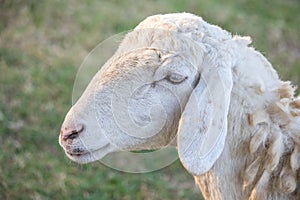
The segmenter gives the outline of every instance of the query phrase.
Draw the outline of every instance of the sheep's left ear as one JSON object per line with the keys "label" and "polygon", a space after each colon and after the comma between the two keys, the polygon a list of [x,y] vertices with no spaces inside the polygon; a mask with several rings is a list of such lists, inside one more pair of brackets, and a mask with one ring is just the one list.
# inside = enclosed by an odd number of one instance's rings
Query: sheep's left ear
{"label": "sheep's left ear", "polygon": [[228,60],[218,62],[206,56],[202,64],[202,70],[200,79],[197,85],[193,91],[186,105],[179,123],[178,134],[178,151],[180,159],[186,169],[194,175],[200,175],[205,173],[211,169],[213,165],[219,157],[223,150],[227,133],[227,117],[229,108],[231,92],[233,83],[232,79],[231,64]]}

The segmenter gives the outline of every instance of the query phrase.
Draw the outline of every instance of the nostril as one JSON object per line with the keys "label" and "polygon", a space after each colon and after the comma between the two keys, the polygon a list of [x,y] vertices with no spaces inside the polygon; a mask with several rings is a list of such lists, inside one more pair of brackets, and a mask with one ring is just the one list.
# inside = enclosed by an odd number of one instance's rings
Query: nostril
{"label": "nostril", "polygon": [[72,128],[65,127],[63,131],[63,128],[61,131],[61,135],[63,140],[69,140],[67,139],[71,140],[74,139],[78,137],[80,132],[82,132],[84,128],[83,125],[80,125],[75,128],[72,127]]}
{"label": "nostril", "polygon": [[67,135],[64,136],[64,138],[65,140],[70,139],[74,139],[78,137],[79,136],[79,132],[75,131],[72,131],[71,134]]}

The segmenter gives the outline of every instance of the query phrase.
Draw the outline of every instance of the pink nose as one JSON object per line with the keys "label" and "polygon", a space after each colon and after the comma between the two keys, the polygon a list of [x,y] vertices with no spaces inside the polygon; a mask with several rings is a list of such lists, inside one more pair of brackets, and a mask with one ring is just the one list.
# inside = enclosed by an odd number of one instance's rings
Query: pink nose
{"label": "pink nose", "polygon": [[63,141],[72,140],[78,137],[80,132],[82,132],[84,130],[84,126],[81,124],[77,124],[76,126],[72,126],[66,127],[68,126],[63,127],[65,126],[62,127],[60,132],[61,136],[61,137]]}

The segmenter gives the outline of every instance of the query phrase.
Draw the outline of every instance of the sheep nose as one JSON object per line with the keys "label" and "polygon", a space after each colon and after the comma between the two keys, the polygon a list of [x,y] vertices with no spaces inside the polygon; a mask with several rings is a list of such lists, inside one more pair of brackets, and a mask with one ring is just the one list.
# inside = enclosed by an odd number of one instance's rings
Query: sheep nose
{"label": "sheep nose", "polygon": [[62,127],[61,131],[60,132],[62,140],[67,141],[65,140],[70,140],[74,139],[78,137],[80,132],[82,132],[84,130],[84,126],[81,124],[77,124],[79,125],[68,127]]}

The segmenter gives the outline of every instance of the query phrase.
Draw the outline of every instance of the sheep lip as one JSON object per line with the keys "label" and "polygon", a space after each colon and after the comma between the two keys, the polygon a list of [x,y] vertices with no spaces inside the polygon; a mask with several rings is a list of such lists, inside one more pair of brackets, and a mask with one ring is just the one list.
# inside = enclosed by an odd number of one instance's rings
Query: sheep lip
{"label": "sheep lip", "polygon": [[80,156],[90,153],[88,152],[79,152],[73,153],[75,152],[69,152],[67,151],[66,153],[71,156]]}
{"label": "sheep lip", "polygon": [[73,152],[70,152],[66,151],[67,154],[73,157],[77,157],[82,156],[89,154],[93,154],[93,153],[101,150],[109,146],[111,144],[107,143],[109,144],[106,144],[99,148],[91,151],[89,149],[89,151],[75,152],[77,153]]}

